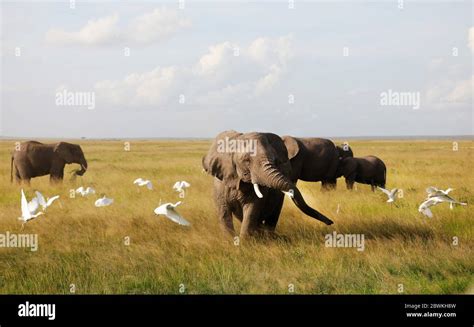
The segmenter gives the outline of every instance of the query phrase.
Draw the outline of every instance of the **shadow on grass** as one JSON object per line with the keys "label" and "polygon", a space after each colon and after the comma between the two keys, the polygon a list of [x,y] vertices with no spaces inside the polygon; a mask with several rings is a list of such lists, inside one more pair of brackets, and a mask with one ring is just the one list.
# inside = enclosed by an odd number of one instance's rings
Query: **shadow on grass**
{"label": "shadow on grass", "polygon": [[369,223],[357,222],[357,224],[346,224],[332,227],[324,227],[320,229],[302,228],[295,226],[287,226],[290,227],[281,232],[290,240],[298,240],[305,239],[313,241],[317,239],[323,240],[326,235],[335,232],[345,234],[364,234],[364,239],[400,239],[406,241],[420,239],[427,241],[434,239],[435,235],[433,229],[426,225],[418,225],[401,223],[394,221],[386,221],[382,222],[373,222]]}

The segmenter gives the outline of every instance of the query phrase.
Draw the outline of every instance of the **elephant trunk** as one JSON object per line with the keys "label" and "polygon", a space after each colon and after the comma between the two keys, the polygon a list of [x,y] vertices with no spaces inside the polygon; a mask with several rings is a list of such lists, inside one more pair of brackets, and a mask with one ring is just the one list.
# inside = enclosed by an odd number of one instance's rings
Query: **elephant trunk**
{"label": "elephant trunk", "polygon": [[83,157],[78,163],[81,165],[81,169],[80,170],[76,172],[76,175],[82,176],[87,170],[88,166],[86,159]]}
{"label": "elephant trunk", "polygon": [[258,185],[264,186],[281,191],[290,196],[295,205],[305,214],[322,222],[328,225],[334,224],[331,220],[316,210],[310,207],[305,201],[302,195],[294,183],[277,168],[268,162],[262,165],[262,172],[260,175],[256,175],[252,182],[254,185],[254,190],[258,197],[263,197],[259,189]]}

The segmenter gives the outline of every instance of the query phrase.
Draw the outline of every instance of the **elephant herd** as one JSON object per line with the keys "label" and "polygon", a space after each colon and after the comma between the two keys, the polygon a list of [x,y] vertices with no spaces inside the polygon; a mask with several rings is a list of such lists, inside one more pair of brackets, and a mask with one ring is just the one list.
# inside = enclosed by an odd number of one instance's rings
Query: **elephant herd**
{"label": "elephant herd", "polygon": [[[386,168],[384,162],[374,156],[356,158],[348,144],[337,146],[330,140],[319,138],[297,138],[290,136],[281,137],[272,133],[241,133],[234,131],[226,131],[217,135],[208,152],[202,159],[202,165],[205,171],[214,176],[214,198],[220,222],[226,231],[234,235],[233,216],[241,221],[240,237],[274,233],[281,211],[285,195],[289,196],[295,204],[303,213],[328,225],[333,224],[331,220],[320,212],[310,207],[305,201],[296,184],[298,180],[310,182],[321,182],[323,190],[335,189],[337,178],[344,176],[348,190],[352,189],[354,182],[372,185],[372,191],[376,186],[385,187],[386,177]],[[49,174],[52,182],[62,181],[64,174],[65,164],[77,163],[82,167],[74,173],[81,176],[86,172],[88,165],[80,145],[63,142],[52,144],[44,144],[34,141],[28,141],[18,145],[12,153],[11,162],[11,180],[30,182],[31,178]],[[253,147],[229,147],[224,149],[220,146],[223,142],[251,145]]]}
{"label": "elephant herd", "polygon": [[[297,138],[289,136],[280,136],[270,133],[241,133],[234,131],[226,131],[217,135],[207,155],[203,157],[202,164],[205,171],[214,176],[214,199],[217,207],[218,215],[223,227],[233,235],[233,215],[242,222],[240,233],[241,237],[274,232],[282,207],[285,194],[289,196],[302,212],[328,225],[333,223],[328,217],[307,205],[296,185],[297,180],[313,182],[321,181],[323,189],[335,189],[337,177],[345,176],[347,188],[352,189],[354,182],[369,184],[374,191],[375,186],[385,187],[386,177],[386,165],[378,158],[373,156],[354,158],[352,150],[347,144],[338,147],[330,140],[318,138]],[[223,141],[245,144],[255,144],[253,151],[220,151]]]}

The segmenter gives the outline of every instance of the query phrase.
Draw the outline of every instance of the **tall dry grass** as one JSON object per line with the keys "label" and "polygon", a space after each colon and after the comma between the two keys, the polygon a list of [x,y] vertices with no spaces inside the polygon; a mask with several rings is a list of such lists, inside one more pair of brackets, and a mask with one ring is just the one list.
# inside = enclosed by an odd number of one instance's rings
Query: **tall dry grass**
{"label": "tall dry grass", "polygon": [[[336,224],[327,226],[305,216],[287,199],[276,231],[285,236],[275,240],[256,240],[243,242],[238,246],[222,232],[218,224],[211,196],[212,178],[202,173],[201,158],[210,144],[205,141],[131,141],[131,152],[124,151],[123,141],[79,141],[89,162],[89,171],[81,178],[55,186],[50,185],[47,177],[34,179],[30,187],[24,187],[29,197],[36,188],[47,195],[61,194],[61,201],[50,208],[46,215],[26,224],[22,233],[38,233],[39,249],[35,252],[19,248],[0,248],[0,293],[69,293],[71,284],[75,285],[76,293],[143,293],[160,294],[179,293],[180,289],[187,293],[287,293],[292,283],[296,293],[332,294],[337,293],[398,293],[400,283],[405,293],[465,293],[473,283],[474,259],[474,222],[472,211],[474,200],[474,181],[472,169],[473,141],[459,141],[459,152],[452,151],[452,141],[354,141],[350,143],[357,157],[372,154],[383,158],[388,168],[388,187],[398,187],[404,189],[404,197],[394,206],[385,203],[384,195],[379,192],[372,193],[369,186],[360,185],[352,192],[345,190],[343,179],[339,180],[338,191],[321,193],[319,183],[298,183],[308,202],[332,218]],[[19,186],[10,184],[10,165],[9,154],[14,142],[2,141],[0,145],[1,162],[0,171],[0,232],[20,233]],[[431,185],[456,188],[452,195],[471,205],[450,210],[448,204],[435,207],[433,220],[418,214],[417,207],[425,197],[425,188]],[[176,180],[188,180],[192,185],[179,208],[180,213],[193,224],[190,228],[179,226],[162,217],[155,216],[153,210],[159,203],[179,201],[179,197],[171,188]],[[365,235],[365,250],[360,252],[353,248],[325,248],[324,236],[334,231],[341,233],[360,233]],[[70,199],[68,191],[81,185],[93,186],[97,191],[115,199],[113,206],[102,208],[93,207],[96,197]],[[137,189],[132,183],[139,176],[154,181],[155,190]],[[453,245],[453,236],[459,239],[459,245]],[[129,237],[130,245],[125,245],[124,238]]]}

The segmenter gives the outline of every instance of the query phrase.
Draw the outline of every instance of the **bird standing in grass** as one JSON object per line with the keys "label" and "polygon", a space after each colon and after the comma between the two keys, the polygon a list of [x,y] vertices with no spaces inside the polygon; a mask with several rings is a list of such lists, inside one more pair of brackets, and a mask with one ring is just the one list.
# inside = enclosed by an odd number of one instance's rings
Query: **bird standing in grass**
{"label": "bird standing in grass", "polygon": [[107,198],[104,194],[103,197],[96,200],[95,202],[95,206],[98,207],[103,207],[111,205],[114,201],[113,199],[109,198]]}

